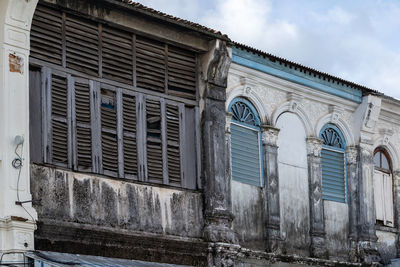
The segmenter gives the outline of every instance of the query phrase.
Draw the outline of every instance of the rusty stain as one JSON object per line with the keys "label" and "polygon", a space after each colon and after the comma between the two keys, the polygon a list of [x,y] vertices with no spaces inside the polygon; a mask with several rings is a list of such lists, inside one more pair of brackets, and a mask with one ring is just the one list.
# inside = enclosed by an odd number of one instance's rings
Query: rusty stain
{"label": "rusty stain", "polygon": [[18,56],[14,54],[9,54],[9,64],[10,72],[17,72],[23,74],[23,58]]}
{"label": "rusty stain", "polygon": [[19,221],[24,222],[28,220],[22,217],[16,216],[11,216],[11,220],[14,221]]}

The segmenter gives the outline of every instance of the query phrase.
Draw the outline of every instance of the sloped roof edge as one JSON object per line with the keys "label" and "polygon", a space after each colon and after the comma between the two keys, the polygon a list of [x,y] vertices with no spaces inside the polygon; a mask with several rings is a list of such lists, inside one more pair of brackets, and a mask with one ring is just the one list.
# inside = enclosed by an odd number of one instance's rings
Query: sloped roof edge
{"label": "sloped roof edge", "polygon": [[112,4],[116,4],[141,14],[148,16],[182,27],[204,34],[214,38],[220,39],[226,41],[231,41],[226,34],[222,34],[221,32],[207,27],[200,24],[183,19],[167,14],[131,0],[103,0]]}
{"label": "sloped roof edge", "polygon": [[337,82],[355,89],[358,89],[362,91],[363,95],[373,94],[374,95],[385,95],[378,91],[356,83],[334,76],[300,64],[274,55],[246,45],[236,42],[232,42],[234,46],[238,48],[258,55],[268,59],[274,62],[278,62],[282,64],[288,65],[290,67],[296,68],[302,70],[306,73],[314,74],[322,77],[323,78]]}

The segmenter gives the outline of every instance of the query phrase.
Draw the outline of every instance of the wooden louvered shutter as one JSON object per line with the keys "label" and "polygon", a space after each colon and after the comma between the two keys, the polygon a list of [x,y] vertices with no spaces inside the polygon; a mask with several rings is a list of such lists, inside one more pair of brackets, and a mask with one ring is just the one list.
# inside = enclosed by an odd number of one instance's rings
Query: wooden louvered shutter
{"label": "wooden louvered shutter", "polygon": [[32,22],[30,42],[31,42],[31,57],[53,63],[58,65],[62,65],[62,16],[61,12],[45,7],[41,5],[38,5],[35,11]]}
{"label": "wooden louvered shutter", "polygon": [[124,168],[124,174],[126,178],[132,178],[137,179],[138,172],[137,171],[137,140],[136,136],[137,116],[137,112],[136,97],[131,95],[124,94],[122,98],[123,118],[123,146]]}
{"label": "wooden louvered shutter", "polygon": [[146,145],[147,167],[147,178],[149,182],[163,183],[163,165],[162,150],[161,127],[161,107],[160,100],[155,98],[147,97],[146,100],[146,106],[145,110],[146,116]]}
{"label": "wooden louvered shutter", "polygon": [[115,176],[118,174],[118,153],[117,130],[117,109],[116,96],[114,91],[103,89],[101,89],[101,135],[102,157],[103,173],[108,174]]}
{"label": "wooden louvered shutter", "polygon": [[98,76],[99,57],[98,52],[98,48],[99,44],[98,39],[98,24],[70,15],[68,15],[66,19],[66,63],[67,67],[89,75]]}
{"label": "wooden louvered shutter", "polygon": [[89,83],[87,80],[79,79],[81,80],[75,82],[74,87],[74,92],[73,99],[74,107],[73,114],[75,133],[75,143],[76,157],[75,168],[81,170],[88,171],[92,171],[92,140],[91,117],[91,105],[93,105],[90,92]]}
{"label": "wooden louvered shutter", "polygon": [[341,152],[328,149],[322,149],[321,153],[322,163],[322,194],[324,199],[341,202],[346,202],[345,172],[344,167],[344,152]]}
{"label": "wooden louvered shutter", "polygon": [[238,181],[249,184],[257,186],[261,186],[261,165],[260,156],[261,158],[260,148],[259,133],[257,130],[234,123],[231,123],[231,147],[232,169],[232,179]]}
{"label": "wooden louvered shutter", "polygon": [[143,88],[163,92],[165,91],[165,68],[166,70],[165,61],[165,45],[159,42],[137,36],[135,45],[136,47],[136,80],[137,86]]}
{"label": "wooden louvered shutter", "polygon": [[182,114],[179,109],[179,106],[170,104],[166,104],[166,117],[167,153],[167,158],[168,174],[169,184],[179,186],[182,184],[181,173],[181,153],[180,149],[181,145],[180,135],[181,129],[181,122]]}
{"label": "wooden louvered shutter", "polygon": [[189,51],[178,48],[169,45],[168,50],[168,92],[169,94],[191,99],[196,99],[196,56],[194,52]]}
{"label": "wooden louvered shutter", "polygon": [[109,79],[129,84],[132,84],[133,76],[133,55],[132,34],[108,27],[102,27],[102,69],[103,77]]}
{"label": "wooden louvered shutter", "polygon": [[68,94],[67,79],[64,77],[57,76],[53,74],[51,77],[51,127],[51,152],[52,162],[64,166],[68,166],[68,140],[69,136],[68,119]]}

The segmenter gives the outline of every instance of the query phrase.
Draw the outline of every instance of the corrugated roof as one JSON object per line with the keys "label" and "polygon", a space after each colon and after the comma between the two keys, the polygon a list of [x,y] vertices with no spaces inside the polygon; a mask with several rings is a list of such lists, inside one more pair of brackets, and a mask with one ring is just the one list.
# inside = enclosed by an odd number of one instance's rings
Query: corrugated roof
{"label": "corrugated roof", "polygon": [[289,67],[296,68],[303,71],[305,73],[309,72],[310,74],[314,74],[323,78],[334,81],[353,88],[358,89],[362,91],[364,95],[367,94],[384,95],[378,91],[356,83],[322,72],[317,70],[283,58],[274,55],[246,45],[237,42],[233,42],[233,45],[238,48],[264,57],[269,59],[274,62],[279,62],[282,64],[288,65]]}
{"label": "corrugated roof", "polygon": [[[194,22],[193,22],[170,15],[154,9],[146,6],[140,3],[129,0],[116,0],[137,12],[147,15],[152,16],[170,23],[178,25],[204,34],[213,36],[214,38],[223,39],[221,40],[231,41],[226,34],[222,34],[220,31],[209,28]],[[112,0],[109,2],[116,1]]]}
{"label": "corrugated roof", "polygon": [[[331,75],[289,60],[282,58],[247,45],[232,41],[229,38],[226,34],[222,34],[220,31],[209,28],[199,24],[167,14],[131,0],[118,0],[119,2],[124,4],[138,12],[155,17],[162,20],[191,29],[195,31],[228,41],[233,45],[239,48],[270,59],[271,61],[275,62],[277,61],[290,67],[297,68],[307,73],[318,75],[325,79],[333,81],[362,91],[364,96],[365,94],[385,95],[378,91],[356,83]],[[115,0],[108,0],[111,1]]]}

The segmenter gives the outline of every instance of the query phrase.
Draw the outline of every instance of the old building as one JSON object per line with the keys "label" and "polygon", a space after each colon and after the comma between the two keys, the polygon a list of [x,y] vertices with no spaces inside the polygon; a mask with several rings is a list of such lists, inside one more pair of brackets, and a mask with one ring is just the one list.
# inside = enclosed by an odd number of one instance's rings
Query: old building
{"label": "old building", "polygon": [[0,44],[0,98],[2,102],[0,117],[0,230],[1,264],[23,264],[27,261],[54,266],[65,264],[104,264],[126,266],[248,266],[327,265],[354,266],[386,263],[399,256],[400,171],[398,152],[400,141],[400,102],[378,92],[231,41],[227,36],[208,28],[164,14],[129,1],[113,0],[90,1],[54,0],[3,0],[0,4]]}

